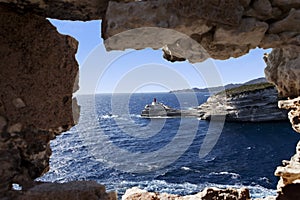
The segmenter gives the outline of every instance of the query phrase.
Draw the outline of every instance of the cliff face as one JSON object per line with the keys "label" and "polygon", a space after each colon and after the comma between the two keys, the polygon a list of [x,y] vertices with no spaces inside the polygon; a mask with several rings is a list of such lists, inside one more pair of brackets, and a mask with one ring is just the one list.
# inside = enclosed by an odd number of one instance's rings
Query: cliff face
{"label": "cliff face", "polygon": [[231,95],[225,95],[225,93],[217,94],[210,97],[207,102],[199,106],[198,109],[200,113],[202,119],[210,119],[212,115],[226,115],[226,121],[253,122],[274,121],[287,120],[287,114],[284,110],[280,110],[277,105],[278,99],[278,91],[273,87],[268,88],[249,92],[243,92],[239,94]]}
{"label": "cliff face", "polygon": [[[275,84],[281,96],[294,98],[300,95],[299,84],[300,76],[299,72],[300,42],[299,36],[300,2],[296,0],[196,0],[175,0],[153,1],[118,0],[114,1],[102,0],[79,1],[71,0],[40,1],[32,0],[21,1],[11,0],[0,0],[0,18],[1,22],[0,37],[0,55],[1,59],[0,82],[0,161],[0,196],[6,195],[11,191],[12,183],[19,183],[25,191],[34,184],[33,180],[47,171],[49,167],[49,157],[51,153],[49,142],[56,135],[74,125],[78,108],[72,98],[78,67],[74,56],[76,52],[77,44],[75,40],[67,36],[60,35],[55,29],[45,18],[52,18],[74,20],[80,20],[103,19],[102,37],[106,38],[106,45],[108,49],[118,49],[133,48],[140,49],[148,47],[157,48],[163,48],[166,59],[173,61],[181,61],[187,59],[192,62],[204,61],[209,56],[220,60],[244,55],[251,49],[258,47],[274,49],[270,55],[265,57],[267,65],[266,72],[267,79]],[[300,114],[299,98],[292,100],[284,101],[279,105],[290,110],[289,117],[294,129],[299,132]],[[236,104],[250,117],[254,111],[258,113],[261,107],[258,99],[255,107],[248,109],[232,98],[229,102],[231,107]],[[298,193],[288,181],[286,187],[282,188],[283,194]],[[135,28],[145,28],[120,34],[116,34]],[[77,190],[70,186],[70,190],[66,189],[69,193]],[[283,199],[292,199],[296,196],[281,197]],[[95,189],[93,193],[98,193],[99,189]],[[264,105],[268,109],[272,108],[268,105]],[[192,43],[190,38],[194,39]]]}
{"label": "cliff face", "polygon": [[289,110],[288,116],[293,127],[294,131],[300,132],[300,98],[299,100],[300,92],[300,46],[290,46],[279,49],[275,49],[268,55],[264,58],[268,67],[265,68],[265,72],[267,80],[275,84],[280,96],[289,98],[289,100],[283,100],[278,103],[279,107],[285,109]]}

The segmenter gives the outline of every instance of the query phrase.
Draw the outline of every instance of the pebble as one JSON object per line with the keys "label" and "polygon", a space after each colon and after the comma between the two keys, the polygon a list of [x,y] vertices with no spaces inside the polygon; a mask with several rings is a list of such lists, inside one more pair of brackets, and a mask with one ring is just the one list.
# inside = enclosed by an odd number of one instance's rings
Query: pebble
{"label": "pebble", "polygon": [[17,108],[22,108],[26,106],[26,105],[22,99],[20,98],[15,98],[13,101],[13,105]]}
{"label": "pebble", "polygon": [[21,132],[22,128],[22,124],[21,123],[17,123],[13,125],[8,128],[8,132],[10,133],[14,133]]}

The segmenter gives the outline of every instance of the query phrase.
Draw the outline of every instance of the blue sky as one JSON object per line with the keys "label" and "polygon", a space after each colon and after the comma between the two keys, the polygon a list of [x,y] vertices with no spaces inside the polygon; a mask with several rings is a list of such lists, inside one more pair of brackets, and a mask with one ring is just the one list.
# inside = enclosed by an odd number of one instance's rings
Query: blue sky
{"label": "blue sky", "polygon": [[[224,61],[211,59],[203,63],[199,63],[196,67],[188,62],[183,62],[171,63],[162,58],[162,51],[149,49],[136,51],[130,50],[124,52],[118,51],[106,52],[103,46],[103,41],[101,37],[101,21],[91,21],[87,22],[69,21],[54,20],[50,19],[50,22],[55,26],[60,33],[72,36],[79,42],[79,46],[76,58],[80,66],[80,89],[79,94],[94,93],[109,93],[122,90],[121,88],[126,92],[154,92],[156,91],[163,92],[176,89],[183,89],[187,87],[197,87],[201,88],[209,86],[215,86],[220,84],[220,82],[209,82],[207,76],[203,77],[203,73],[199,73],[199,69],[204,69],[208,71],[214,67],[219,73],[220,79],[224,85],[230,83],[241,83],[256,78],[264,76],[264,72],[265,64],[262,58],[264,52],[270,52],[270,50],[257,49],[251,50],[249,54],[238,58],[232,58]],[[175,74],[176,80],[166,78],[168,74]],[[157,78],[161,75],[169,80],[165,81],[162,78]],[[146,70],[150,65],[154,70]],[[215,75],[211,75],[210,79],[214,79]],[[135,77],[130,80],[126,77]],[[113,57],[113,62],[110,61]]]}

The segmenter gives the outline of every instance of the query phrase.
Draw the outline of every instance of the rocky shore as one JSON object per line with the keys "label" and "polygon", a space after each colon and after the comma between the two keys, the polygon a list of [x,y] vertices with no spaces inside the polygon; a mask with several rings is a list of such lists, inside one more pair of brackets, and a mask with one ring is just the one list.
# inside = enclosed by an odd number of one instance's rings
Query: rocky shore
{"label": "rocky shore", "polygon": [[207,188],[202,191],[194,195],[181,196],[164,193],[159,194],[159,193],[150,192],[134,187],[135,188],[128,189],[124,195],[123,194],[122,200],[151,200],[149,199],[158,200],[221,200],[225,199],[232,200],[250,200],[250,197],[249,190],[245,188],[237,189],[229,189]]}
{"label": "rocky shore", "polygon": [[218,116],[219,115],[226,115],[225,121],[250,122],[257,122],[274,121],[287,120],[287,112],[278,108],[278,93],[275,87],[268,83],[260,83],[256,84],[244,86],[227,90],[214,95],[208,98],[207,102],[206,102],[198,107],[198,110],[200,114],[200,118],[205,120],[209,120],[212,115]]}

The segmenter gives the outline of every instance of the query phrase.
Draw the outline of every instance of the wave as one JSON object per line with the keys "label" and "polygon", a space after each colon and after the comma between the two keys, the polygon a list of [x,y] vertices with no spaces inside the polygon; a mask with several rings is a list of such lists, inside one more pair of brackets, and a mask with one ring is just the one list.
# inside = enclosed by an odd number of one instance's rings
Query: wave
{"label": "wave", "polygon": [[182,170],[188,171],[192,170],[188,167],[181,167]]}
{"label": "wave", "polygon": [[227,172],[226,171],[222,172],[212,172],[208,174],[211,175],[230,175],[232,179],[236,179],[240,178],[240,175],[236,173],[231,172]]}
{"label": "wave", "polygon": [[110,119],[119,117],[119,115],[107,114],[108,115],[104,115],[100,116],[100,119]]}
{"label": "wave", "polygon": [[119,119],[130,120],[130,118],[140,118],[142,117],[138,114],[128,114],[130,115],[124,114],[121,115],[117,114],[104,114],[106,115],[102,115],[97,119]]}

